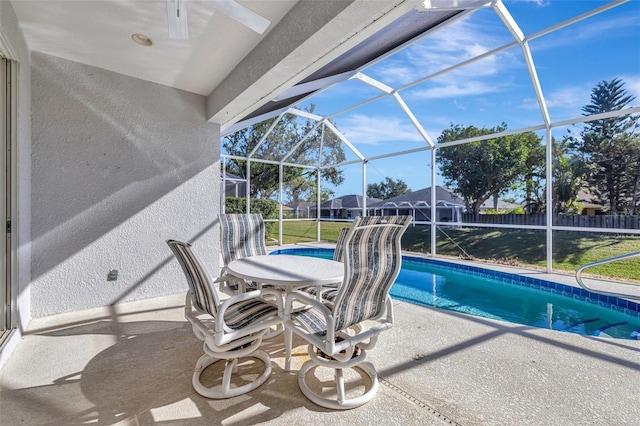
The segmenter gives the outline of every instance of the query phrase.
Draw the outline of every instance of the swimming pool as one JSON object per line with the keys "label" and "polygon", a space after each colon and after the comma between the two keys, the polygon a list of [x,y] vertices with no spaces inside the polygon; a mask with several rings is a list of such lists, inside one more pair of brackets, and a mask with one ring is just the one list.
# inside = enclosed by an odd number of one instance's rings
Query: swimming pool
{"label": "swimming pool", "polygon": [[[578,334],[629,339],[640,339],[640,304],[622,299],[588,292],[584,289],[538,279],[444,261],[407,256],[403,256],[402,269],[391,290],[391,296],[396,299],[418,304],[531,326]],[[279,249],[270,254],[288,254],[329,258],[333,256],[333,249]]]}

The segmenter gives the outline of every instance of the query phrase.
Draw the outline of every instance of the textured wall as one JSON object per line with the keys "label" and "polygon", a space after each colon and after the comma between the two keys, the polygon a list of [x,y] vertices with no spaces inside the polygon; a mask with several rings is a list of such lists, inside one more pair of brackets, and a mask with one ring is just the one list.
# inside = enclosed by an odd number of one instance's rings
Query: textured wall
{"label": "textured wall", "polygon": [[[218,229],[214,226],[219,206],[219,127],[205,120],[206,101],[204,97],[43,54],[35,51],[32,55],[32,109],[33,131],[32,176],[32,315],[36,317],[186,291],[186,282],[164,241],[170,237],[190,241],[208,260],[207,266],[212,273],[218,269]],[[113,269],[120,271],[118,281],[107,281],[108,272]]]}

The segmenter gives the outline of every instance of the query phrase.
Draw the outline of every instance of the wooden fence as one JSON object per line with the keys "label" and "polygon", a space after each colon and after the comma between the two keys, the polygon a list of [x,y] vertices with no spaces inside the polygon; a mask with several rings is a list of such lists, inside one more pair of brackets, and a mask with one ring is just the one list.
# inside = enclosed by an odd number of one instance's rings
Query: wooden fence
{"label": "wooden fence", "polygon": [[[575,227],[606,228],[625,229],[640,229],[640,216],[618,215],[613,216],[603,215],[596,216],[576,215],[556,215],[552,224],[556,226]],[[546,225],[546,216],[543,214],[536,214],[532,215],[526,214],[482,214],[476,219],[473,214],[465,213],[462,216],[462,221],[466,223],[498,224],[505,225],[535,225],[542,226]]]}

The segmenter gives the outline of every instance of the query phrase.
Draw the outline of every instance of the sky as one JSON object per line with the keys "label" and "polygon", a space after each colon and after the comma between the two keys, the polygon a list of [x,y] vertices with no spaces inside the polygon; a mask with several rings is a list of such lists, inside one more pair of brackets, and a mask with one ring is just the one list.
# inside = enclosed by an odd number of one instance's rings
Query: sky
{"label": "sky", "polygon": [[[529,47],[552,123],[581,116],[581,107],[589,103],[591,89],[600,81],[621,78],[628,92],[636,97],[630,106],[640,106],[640,0],[633,0],[608,11],[530,41]],[[509,129],[519,129],[544,123],[522,50],[518,45],[495,55],[400,91],[400,95],[435,143],[442,130],[453,124],[491,128],[506,122]],[[514,41],[513,37],[493,10],[485,8],[363,71],[367,76],[395,89],[456,64]],[[427,144],[392,96],[331,118],[337,127],[366,157],[423,147]],[[594,0],[505,0],[503,4],[527,37],[610,2]],[[430,151],[368,162],[366,174],[368,183],[378,183],[388,177],[405,182],[412,191],[431,186]],[[315,104],[315,113],[326,117],[382,93],[360,81],[349,80],[321,93],[298,107]],[[362,193],[362,165],[354,165],[343,168],[345,182],[334,190],[336,196]],[[558,138],[567,132],[567,128],[553,129],[553,136]],[[347,150],[347,159],[356,159],[355,155]],[[435,184],[444,184],[442,177],[438,176]]]}

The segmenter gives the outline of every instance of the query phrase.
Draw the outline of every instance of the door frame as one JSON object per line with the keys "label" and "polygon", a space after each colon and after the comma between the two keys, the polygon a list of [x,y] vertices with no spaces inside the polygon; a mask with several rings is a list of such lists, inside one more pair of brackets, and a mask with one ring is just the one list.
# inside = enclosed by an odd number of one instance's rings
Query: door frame
{"label": "door frame", "polygon": [[17,283],[17,202],[17,135],[18,63],[6,56],[6,49],[0,49],[0,133],[2,144],[0,159],[2,166],[2,172],[0,178],[0,184],[2,188],[2,196],[0,202],[0,226],[3,230],[0,245],[0,273],[2,277],[0,292],[0,349],[4,345],[13,329],[17,327],[18,320],[17,303],[18,290]]}

